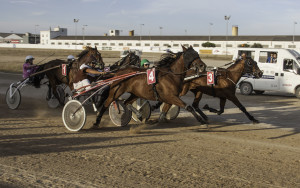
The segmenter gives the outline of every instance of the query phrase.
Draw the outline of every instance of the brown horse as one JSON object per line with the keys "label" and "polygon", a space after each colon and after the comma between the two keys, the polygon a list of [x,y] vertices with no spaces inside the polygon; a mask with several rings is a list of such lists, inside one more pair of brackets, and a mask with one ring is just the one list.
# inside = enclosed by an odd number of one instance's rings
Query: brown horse
{"label": "brown horse", "polygon": [[250,57],[243,59],[239,60],[232,65],[226,69],[217,69],[216,85],[212,86],[213,85],[207,85],[207,76],[202,76],[188,81],[184,84],[183,89],[180,95],[181,96],[185,95],[189,90],[196,95],[192,105],[197,112],[205,119],[207,120],[207,116],[199,109],[199,103],[202,97],[203,93],[209,95],[220,98],[220,110],[218,111],[209,107],[205,104],[205,109],[209,109],[211,112],[215,112],[219,115],[223,113],[225,105],[227,99],[233,102],[241,111],[245,113],[248,118],[254,123],[258,123],[260,122],[247,112],[246,108],[242,105],[238,99],[235,94],[237,84],[243,75],[248,74],[252,75],[256,78],[260,78],[264,73],[259,69],[256,62],[251,58]]}
{"label": "brown horse", "polygon": [[128,73],[135,72],[145,72],[145,74],[141,74],[122,80],[113,82],[110,88],[109,95],[103,106],[101,106],[94,126],[98,126],[100,123],[103,114],[110,104],[112,102],[117,99],[126,92],[130,93],[131,95],[125,102],[130,110],[134,111],[136,114],[136,110],[132,107],[131,103],[135,101],[138,98],[142,98],[147,100],[160,101],[164,102],[167,104],[174,104],[183,108],[184,108],[193,114],[198,121],[202,123],[206,123],[202,119],[194,110],[191,106],[185,104],[179,97],[180,92],[181,92],[185,75],[187,70],[197,67],[201,71],[205,71],[206,65],[202,61],[199,56],[197,52],[191,47],[187,49],[182,46],[184,52],[178,53],[176,60],[171,63],[169,67],[163,68],[158,68],[156,73],[156,77],[157,81],[155,85],[148,85],[147,80],[146,69],[129,67],[116,72],[116,76],[121,75]]}
{"label": "brown horse", "polygon": [[67,76],[62,75],[62,69],[61,65],[63,64],[67,64],[67,62],[59,59],[53,60],[43,65],[42,70],[50,69],[57,66],[58,68],[53,69],[45,72],[46,75],[49,80],[49,92],[50,90],[50,86],[54,96],[58,99],[61,105],[64,105],[64,101],[59,96],[56,90],[57,85],[59,85],[63,83],[69,86],[72,91],[73,89],[73,81],[76,74],[79,69],[80,65],[84,63],[89,63],[94,61],[102,68],[104,67],[104,63],[101,56],[100,52],[97,49],[97,47],[93,48],[91,47],[87,47],[86,49],[82,51],[78,56],[77,54],[78,60],[67,66]]}

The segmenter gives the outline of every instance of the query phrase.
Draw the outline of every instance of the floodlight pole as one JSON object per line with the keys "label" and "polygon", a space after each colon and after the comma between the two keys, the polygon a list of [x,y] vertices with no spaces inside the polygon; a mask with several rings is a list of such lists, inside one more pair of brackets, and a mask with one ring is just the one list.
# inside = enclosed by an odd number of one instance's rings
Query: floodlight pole
{"label": "floodlight pole", "polygon": [[36,28],[40,25],[35,25],[35,45],[36,43],[36,34],[37,36],[36,32]]}
{"label": "floodlight pole", "polygon": [[213,24],[214,23],[209,23],[209,37],[208,41],[210,42],[211,31],[211,27]]}
{"label": "floodlight pole", "polygon": [[74,19],[75,27],[75,50],[77,50],[77,24],[79,21],[79,19]]}
{"label": "floodlight pole", "polygon": [[225,49],[225,53],[227,57],[227,48],[228,34],[228,22],[231,16],[229,15],[230,16],[225,15],[224,18],[226,21],[226,38]]}
{"label": "floodlight pole", "polygon": [[294,21],[293,28],[293,43],[294,45],[295,32],[295,26],[297,23],[298,22]]}

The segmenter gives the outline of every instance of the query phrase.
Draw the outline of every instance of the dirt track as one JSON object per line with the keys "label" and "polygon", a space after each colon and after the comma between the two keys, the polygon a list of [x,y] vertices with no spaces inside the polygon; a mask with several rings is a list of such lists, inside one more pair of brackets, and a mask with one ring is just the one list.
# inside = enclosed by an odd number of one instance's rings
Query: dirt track
{"label": "dirt track", "polygon": [[[224,114],[220,116],[204,111],[210,119],[209,131],[204,125],[200,125],[190,114],[182,110],[178,119],[158,125],[139,125],[132,121],[128,127],[114,127],[106,113],[98,131],[89,129],[95,119],[94,113],[89,109],[87,123],[83,130],[77,133],[71,133],[64,128],[61,118],[62,108],[54,109],[48,108],[44,98],[46,91],[29,88],[24,88],[22,102],[19,109],[14,111],[8,109],[4,101],[4,94],[10,83],[20,80],[19,75],[0,74],[0,187],[152,187],[300,187],[300,129],[299,122],[300,100],[290,96],[277,96],[271,93],[260,96],[255,95],[249,96],[237,95],[250,113],[256,117],[262,123],[253,125],[231,102],[227,102]],[[204,96],[201,106],[207,103],[213,107],[218,108],[218,99]],[[191,104],[191,93],[183,99]],[[157,110],[150,118],[155,119],[159,116]],[[212,65],[209,61],[205,61],[208,65]]]}
{"label": "dirt track", "polygon": [[[299,117],[300,103],[298,99],[289,96],[281,97],[272,95],[262,96],[238,96],[249,111],[263,123],[252,125],[244,115],[228,101],[226,114],[219,116],[206,112],[210,119],[209,130],[184,111],[180,112],[180,117],[170,122],[157,125],[138,125],[132,121],[129,127],[122,128],[113,126],[110,121],[108,115],[105,116],[100,129],[96,130],[89,129],[95,117],[93,113],[89,112],[88,120],[84,130],[77,133],[70,133],[63,126],[61,115],[62,108],[49,110],[44,101],[31,98],[24,98],[19,109],[15,111],[8,110],[1,94],[0,131],[0,187],[128,187],[300,187],[300,152]],[[205,97],[202,104],[207,103],[217,108],[215,98]],[[158,118],[158,111],[152,117]]]}

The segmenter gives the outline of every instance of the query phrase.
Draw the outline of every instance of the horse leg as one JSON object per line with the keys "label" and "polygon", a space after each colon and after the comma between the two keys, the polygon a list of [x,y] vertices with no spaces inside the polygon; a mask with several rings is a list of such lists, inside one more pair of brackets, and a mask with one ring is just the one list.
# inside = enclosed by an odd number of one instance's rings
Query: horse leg
{"label": "horse leg", "polygon": [[193,107],[189,105],[186,105],[186,103],[182,101],[179,97],[175,96],[171,96],[169,97],[165,100],[164,101],[169,104],[173,104],[185,109],[193,114],[193,115],[199,122],[203,124],[207,124],[207,122],[200,117],[195,111]]}
{"label": "horse leg", "polygon": [[158,102],[154,105],[151,106],[151,111],[153,111],[159,108],[163,102],[159,102],[161,101]]}
{"label": "horse leg", "polygon": [[161,111],[158,121],[161,122],[166,122],[167,121],[166,116],[167,113],[172,105],[170,104],[164,103],[164,105],[162,109],[162,113]]}
{"label": "horse leg", "polygon": [[100,106],[100,109],[98,109],[97,118],[96,116],[96,121],[93,125],[93,127],[97,127],[99,126],[103,115],[106,110],[109,106],[114,100],[119,98],[124,92],[121,91],[119,87],[112,88],[109,90],[109,94],[103,105]]}
{"label": "horse leg", "polygon": [[224,113],[224,110],[226,102],[226,98],[220,98],[220,109],[217,113],[218,115],[222,115],[220,114]]}
{"label": "horse leg", "polygon": [[138,99],[138,97],[133,94],[131,94],[130,97],[125,100],[124,103],[128,109],[136,114],[137,118],[141,121],[142,121],[142,113],[134,107],[133,108],[132,103]]}
{"label": "horse leg", "polygon": [[199,91],[191,91],[194,93],[195,97],[192,105],[193,107],[196,111],[197,112],[202,116],[202,118],[206,120],[207,122],[208,118],[202,111],[201,109],[200,111],[199,104],[199,103],[202,98],[203,93]]}
{"label": "horse leg", "polygon": [[226,98],[231,101],[244,113],[245,113],[245,114],[248,118],[250,120],[254,123],[253,124],[259,123],[259,121],[257,120],[249,113],[248,112],[246,109],[240,102],[234,94],[233,96]]}

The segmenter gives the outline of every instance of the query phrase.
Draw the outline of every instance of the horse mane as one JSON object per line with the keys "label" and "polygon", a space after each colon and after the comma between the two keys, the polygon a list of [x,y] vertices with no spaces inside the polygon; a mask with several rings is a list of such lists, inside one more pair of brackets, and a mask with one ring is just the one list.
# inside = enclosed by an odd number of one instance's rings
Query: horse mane
{"label": "horse mane", "polygon": [[191,47],[189,47],[185,52],[183,55],[185,67],[189,67],[192,62],[197,58],[199,58],[199,54]]}
{"label": "horse mane", "polygon": [[163,54],[161,60],[155,63],[156,66],[160,68],[164,67],[168,67],[169,66],[181,56],[183,52],[180,52],[176,53],[169,53]]}
{"label": "horse mane", "polygon": [[89,49],[85,49],[87,50],[83,50],[80,54],[77,55],[79,61],[84,55],[86,55],[89,51]]}

